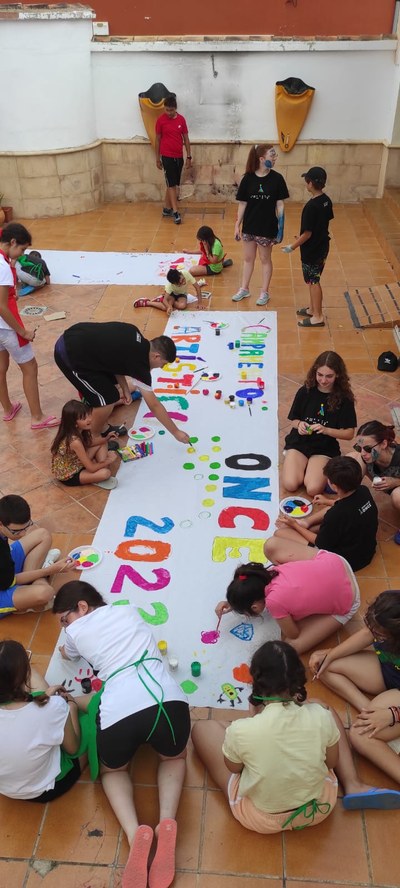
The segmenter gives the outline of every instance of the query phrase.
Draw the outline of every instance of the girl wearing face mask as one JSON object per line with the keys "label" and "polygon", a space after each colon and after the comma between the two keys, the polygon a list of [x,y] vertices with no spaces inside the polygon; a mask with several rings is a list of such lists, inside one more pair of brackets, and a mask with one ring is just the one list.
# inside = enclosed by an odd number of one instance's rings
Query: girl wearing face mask
{"label": "girl wearing face mask", "polygon": [[238,211],[234,234],[237,241],[243,240],[243,269],[241,286],[237,293],[232,297],[232,301],[239,302],[250,296],[249,287],[258,250],[262,268],[262,276],[261,291],[256,304],[262,306],[266,305],[270,298],[268,291],[272,275],[272,245],[282,242],[284,226],[284,200],[290,196],[283,176],[273,170],[277,155],[275,149],[271,144],[254,145],[250,150],[246,166],[246,171],[240,183],[237,193]]}
{"label": "girl wearing face mask", "polygon": [[[374,490],[382,491],[390,496],[394,508],[400,511],[400,444],[396,442],[394,427],[385,425],[377,420],[372,420],[361,425],[357,433],[357,440],[350,455],[357,459],[361,465],[363,472],[370,478]],[[400,529],[394,535],[394,541],[400,546]]]}

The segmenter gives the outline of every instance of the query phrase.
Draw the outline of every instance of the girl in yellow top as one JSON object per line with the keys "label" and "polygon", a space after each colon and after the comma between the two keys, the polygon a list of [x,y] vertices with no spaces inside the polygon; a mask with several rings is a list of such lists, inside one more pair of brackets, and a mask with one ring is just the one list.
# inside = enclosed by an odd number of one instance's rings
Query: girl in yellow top
{"label": "girl in yellow top", "polygon": [[336,713],[317,701],[306,702],[305,669],[298,655],[289,644],[279,641],[268,641],[254,654],[250,666],[253,686],[250,698],[250,717],[237,720],[228,725],[216,720],[197,721],[192,730],[193,743],[200,758],[229,803],[233,816],[246,828],[264,834],[301,829],[322,822],[333,810],[337,797],[337,781],[335,770],[345,790],[344,806],[349,808],[378,807],[395,807],[400,801],[400,793],[374,789],[359,780],[342,724]]}
{"label": "girl in yellow top", "polygon": [[76,486],[88,484],[92,484],[108,489],[116,487],[118,482],[111,474],[111,468],[117,458],[116,452],[108,452],[108,439],[113,436],[113,431],[104,436],[93,437],[90,430],[92,419],[92,408],[77,400],[71,400],[64,405],[62,412],[60,427],[51,447],[52,461],[52,471],[54,478],[67,486]]}

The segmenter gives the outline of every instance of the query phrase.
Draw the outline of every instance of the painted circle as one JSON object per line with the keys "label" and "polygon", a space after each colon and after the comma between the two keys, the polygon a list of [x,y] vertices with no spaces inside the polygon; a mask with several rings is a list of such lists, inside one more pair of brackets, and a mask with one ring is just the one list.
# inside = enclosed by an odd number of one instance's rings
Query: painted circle
{"label": "painted circle", "polygon": [[204,476],[202,476],[204,475],[199,473],[194,475],[195,480],[202,480]]}
{"label": "painted circle", "polygon": [[77,563],[78,563],[81,570],[88,570],[97,566],[102,561],[102,552],[94,546],[78,546],[70,552],[68,557],[72,558]]}
{"label": "painted circle", "polygon": [[165,433],[166,433],[164,429],[160,429],[162,430],[159,430],[158,434],[161,435],[165,435]]}
{"label": "painted circle", "polygon": [[311,514],[313,507],[311,502],[304,497],[295,495],[296,496],[288,496],[281,500],[279,507],[281,512],[289,517],[298,519],[303,518]]}
{"label": "painted circle", "polygon": [[191,436],[189,439],[190,444],[194,444],[198,442],[198,437]]}
{"label": "painted circle", "polygon": [[207,519],[211,517],[211,512],[207,511],[203,511],[199,513],[198,517],[201,519]]}
{"label": "painted circle", "polygon": [[209,484],[205,486],[205,490],[208,492],[212,492],[216,490],[217,489],[217,485],[213,484]]}
{"label": "painted circle", "polygon": [[260,409],[262,409],[262,411],[267,411],[268,409],[268,407],[264,406]]}
{"label": "painted circle", "polygon": [[138,428],[133,427],[128,430],[128,437],[132,440],[138,442],[144,441],[149,439],[153,437],[155,433],[155,429],[147,426],[142,426]]}
{"label": "painted circle", "polygon": [[204,455],[199,456],[199,460],[205,462],[209,461],[209,457],[210,456],[202,454]]}
{"label": "painted circle", "polygon": [[217,445],[215,446],[213,446],[212,449],[213,452],[219,452],[221,451],[221,447]]}
{"label": "painted circle", "polygon": [[180,527],[184,528],[184,529],[188,528],[192,526],[192,521],[188,519],[183,520],[185,521],[180,522]]}
{"label": "painted circle", "polygon": [[191,470],[195,468],[195,467],[194,463],[189,462],[183,464],[183,468],[186,470]]}
{"label": "painted circle", "polygon": [[187,449],[187,453],[193,453],[195,452],[195,448],[193,447],[188,447]]}
{"label": "painted circle", "polygon": [[213,474],[211,474],[208,476],[209,480],[214,481],[219,480],[219,475]]}
{"label": "painted circle", "polygon": [[215,469],[219,469],[221,466],[222,465],[218,462],[214,462],[210,463],[210,468]]}
{"label": "painted circle", "polygon": [[211,440],[214,442],[219,442],[221,439],[221,437],[217,435],[216,436],[212,436]]}
{"label": "painted circle", "polygon": [[204,499],[201,504],[205,507],[212,507],[215,503],[215,501],[213,499],[209,498],[208,499]]}

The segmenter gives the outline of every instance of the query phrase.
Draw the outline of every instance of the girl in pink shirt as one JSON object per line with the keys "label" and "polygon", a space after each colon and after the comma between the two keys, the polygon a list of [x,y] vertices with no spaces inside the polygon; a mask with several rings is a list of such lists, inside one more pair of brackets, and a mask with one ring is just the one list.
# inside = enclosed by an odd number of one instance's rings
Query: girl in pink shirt
{"label": "girl in pink shirt", "polygon": [[313,560],[290,562],[268,569],[261,564],[252,562],[244,565],[239,565],[227,590],[227,600],[219,603],[215,609],[218,617],[230,611],[250,616],[259,615],[266,608],[281,628],[282,638],[292,645],[298,653],[303,653],[338,629],[338,623],[343,625],[355,615],[360,605],[360,593],[354,573],[346,560],[337,554],[318,549]]}

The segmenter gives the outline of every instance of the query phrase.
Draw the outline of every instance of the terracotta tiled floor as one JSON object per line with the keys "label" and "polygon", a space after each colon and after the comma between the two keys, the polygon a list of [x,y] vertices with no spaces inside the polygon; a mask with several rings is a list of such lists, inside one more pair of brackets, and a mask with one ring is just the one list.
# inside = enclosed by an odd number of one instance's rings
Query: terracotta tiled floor
{"label": "terracotta tiled floor", "polygon": [[[257,888],[262,880],[297,888],[310,884],[400,885],[397,853],[400,813],[345,813],[339,803],[332,816],[315,830],[266,838],[243,830],[231,817],[219,791],[208,785],[204,770],[190,749],[185,789],[179,811],[176,888]],[[337,350],[347,363],[356,395],[359,422],[373,418],[388,422],[399,395],[399,373],[386,376],[375,371],[378,354],[393,347],[392,333],[386,330],[356,331],[352,326],[343,296],[345,287],[390,282],[394,276],[360,206],[336,206],[331,251],[324,276],[324,303],[327,327],[311,331],[298,329],[294,309],[308,302],[297,253],[287,257],[275,248],[271,308],[278,311],[280,439],[288,430],[287,412],[294,394],[313,358],[326,347]],[[0,888],[119,888],[128,847],[98,783],[91,786],[86,772],[78,784],[63,798],[45,807],[1,799]],[[240,280],[241,246],[232,239],[235,205],[189,206],[181,228],[160,217],[160,206],[152,205],[107,206],[95,212],[68,218],[27,221],[36,248],[58,249],[164,251],[196,248],[195,234],[200,224],[209,224],[222,239],[235,265],[210,283],[213,310],[254,309],[260,270],[255,271],[252,299],[237,306],[230,301]],[[52,432],[31,432],[17,368],[10,369],[11,397],[22,399],[24,406],[12,424],[0,423],[0,495],[11,492],[24,494],[30,502],[34,519],[52,530],[55,544],[66,554],[76,544],[92,540],[108,494],[99,488],[62,488],[53,483],[49,472],[49,448]],[[52,345],[64,327],[80,319],[133,321],[150,337],[162,331],[166,317],[152,309],[132,310],[133,297],[158,292],[158,288],[53,286],[24,302],[45,303],[50,309],[66,309],[68,320],[46,324],[41,320],[34,346],[40,367],[40,389],[44,409],[57,414],[72,391],[52,361]],[[382,493],[378,551],[371,565],[359,574],[363,604],[384,588],[400,588],[400,550],[391,542],[397,520]],[[59,632],[57,622],[50,613],[7,618],[0,623],[0,637],[14,637],[33,650],[33,662],[44,672]],[[144,822],[156,823],[155,759],[147,749],[141,751],[134,764],[138,812]],[[298,231],[300,206],[288,207],[286,228],[288,240]],[[320,697],[335,704],[346,722],[352,716],[347,706],[321,687]],[[360,773],[372,783],[385,779],[368,763],[360,762]],[[133,419],[134,408],[118,408],[115,420]],[[192,718],[208,718],[208,710],[195,710]],[[355,631],[360,624],[356,618],[346,631]]]}

